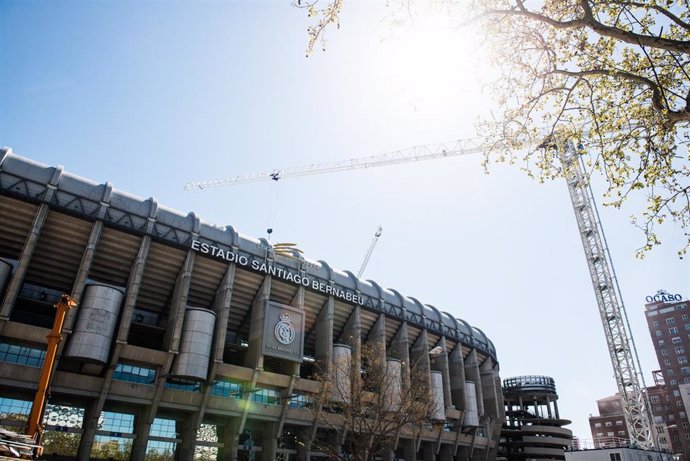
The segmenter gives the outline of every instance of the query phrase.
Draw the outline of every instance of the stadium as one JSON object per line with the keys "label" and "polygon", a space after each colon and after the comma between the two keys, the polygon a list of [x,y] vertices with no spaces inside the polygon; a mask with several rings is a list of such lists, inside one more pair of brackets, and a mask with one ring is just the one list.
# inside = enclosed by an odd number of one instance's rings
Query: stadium
{"label": "stadium", "polygon": [[343,354],[357,359],[364,344],[374,344],[390,363],[424,366],[427,383],[440,408],[429,423],[401,432],[382,460],[494,460],[504,415],[498,362],[493,344],[481,330],[430,305],[329,266],[325,261],[310,261],[296,252],[277,251],[268,241],[240,235],[231,225],[221,228],[205,223],[193,213],[187,215],[114,189],[110,183],[98,184],[55,167],[45,166],[2,149],[0,157],[0,426],[23,432],[45,358],[46,338],[54,322],[55,307],[62,293],[69,293],[80,305],[67,313],[45,415],[44,454],[50,459],[303,460],[327,458],[314,447],[313,440],[331,437],[314,410],[319,383],[311,378],[316,368],[331,368]]}

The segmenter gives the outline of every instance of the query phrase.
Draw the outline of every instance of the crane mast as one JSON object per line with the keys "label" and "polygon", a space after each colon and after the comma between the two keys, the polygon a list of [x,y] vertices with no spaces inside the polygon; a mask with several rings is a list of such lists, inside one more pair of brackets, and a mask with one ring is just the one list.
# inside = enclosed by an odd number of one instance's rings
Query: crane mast
{"label": "crane mast", "polygon": [[594,198],[582,165],[580,156],[571,141],[560,146],[560,157],[589,270],[619,392],[623,401],[623,408],[628,431],[631,441],[645,448],[651,448],[655,446],[651,411],[642,375],[638,374],[639,360],[630,329],[627,316],[603,230],[595,204]]}
{"label": "crane mast", "polygon": [[382,226],[379,225],[372,241],[366,253],[365,258],[361,266],[357,275],[358,279],[362,276],[371,256],[371,255],[378,240],[382,233]]}

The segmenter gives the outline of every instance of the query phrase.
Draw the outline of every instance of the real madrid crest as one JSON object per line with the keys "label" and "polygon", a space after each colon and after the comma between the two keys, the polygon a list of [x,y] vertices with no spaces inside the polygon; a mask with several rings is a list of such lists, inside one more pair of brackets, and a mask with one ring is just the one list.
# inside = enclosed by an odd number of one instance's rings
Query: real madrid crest
{"label": "real madrid crest", "polygon": [[279,317],[280,321],[276,325],[274,331],[275,338],[281,343],[285,345],[291,344],[294,340],[296,334],[294,326],[292,325],[290,315],[287,313],[281,313]]}

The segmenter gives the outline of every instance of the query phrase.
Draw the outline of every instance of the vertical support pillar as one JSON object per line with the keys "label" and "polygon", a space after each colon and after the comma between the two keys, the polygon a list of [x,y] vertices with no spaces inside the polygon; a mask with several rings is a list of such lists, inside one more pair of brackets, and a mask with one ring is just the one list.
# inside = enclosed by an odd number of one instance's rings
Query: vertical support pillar
{"label": "vertical support pillar", "polygon": [[141,240],[137,256],[131,270],[127,286],[123,312],[114,349],[109,366],[104,377],[103,386],[98,398],[92,404],[93,410],[86,413],[78,451],[80,459],[88,459],[95,437],[99,417],[104,405],[112,383],[112,376],[119,358],[121,348],[127,341],[132,312],[136,303],[151,242],[150,236],[146,235]]}
{"label": "vertical support pillar", "polygon": [[417,457],[416,455],[415,442],[413,439],[406,439],[401,442],[402,444],[404,457],[406,461],[416,461]]}
{"label": "vertical support pillar", "polygon": [[477,406],[479,414],[483,416],[484,412],[483,392],[476,349],[472,349],[465,361],[465,374],[468,380],[474,381],[475,383],[477,398]]}
{"label": "vertical support pillar", "polygon": [[484,403],[484,410],[485,414],[493,418],[494,420],[498,418],[499,412],[498,406],[499,402],[498,392],[495,388],[495,383],[492,359],[491,358],[487,358],[480,368],[483,401]]}
{"label": "vertical support pillar", "polygon": [[427,442],[422,442],[422,447],[423,457],[424,461],[436,461],[436,451],[434,448],[433,443]]}
{"label": "vertical support pillar", "polygon": [[316,321],[315,340],[315,365],[320,372],[330,375],[332,367],[333,325],[334,305],[334,297],[329,295],[317,317]]}
{"label": "vertical support pillar", "polygon": [[188,414],[183,420],[177,421],[178,428],[182,441],[179,445],[177,451],[176,461],[193,461],[195,453],[195,444],[197,431],[195,425],[195,418],[193,414]]}
{"label": "vertical support pillar", "polygon": [[[72,297],[79,303],[84,290],[87,277],[94,259],[97,247],[103,232],[103,220],[110,205],[110,201],[112,193],[112,183],[106,183],[104,189],[96,221],[93,224],[89,238],[81,260],[80,266],[72,288]],[[69,312],[65,322],[64,331],[71,332],[76,316],[76,311],[74,312]]]}
{"label": "vertical support pillar", "polygon": [[383,374],[386,366],[386,359],[385,316],[384,314],[379,314],[379,317],[372,327],[368,335],[367,345],[372,349],[370,350],[372,357],[369,358],[373,361],[370,365],[379,368],[375,373]]}
{"label": "vertical support pillar", "polygon": [[311,439],[304,437],[303,436],[297,445],[297,461],[310,461],[311,443]]}
{"label": "vertical support pillar", "polygon": [[262,439],[262,447],[261,460],[275,460],[277,452],[277,440],[275,436],[277,432],[276,423],[274,422],[268,422],[263,424]]}
{"label": "vertical support pillar", "polygon": [[462,343],[458,343],[449,356],[449,370],[452,401],[456,409],[465,411],[465,384],[466,378],[464,361],[462,347]]}
{"label": "vertical support pillar", "polygon": [[219,439],[223,444],[223,448],[219,452],[218,460],[223,461],[236,461],[237,459],[239,440],[239,422],[237,418],[230,417],[224,418],[225,424],[218,427],[219,435]]}
{"label": "vertical support pillar", "polygon": [[[26,274],[29,264],[37,245],[42,230],[49,212],[49,204],[43,203],[39,207],[34,218],[33,224],[24,244],[23,248],[16,266],[6,290],[2,305],[0,309],[0,319],[4,320],[8,320]],[[4,326],[5,322],[1,324]]]}
{"label": "vertical support pillar", "polygon": [[442,348],[443,352],[432,359],[432,370],[439,371],[442,373],[442,377],[444,400],[446,407],[453,407],[450,381],[449,360],[447,352],[447,345],[445,337],[441,337],[438,346]]}
{"label": "vertical support pillar", "polygon": [[256,295],[252,305],[251,320],[247,351],[245,358],[244,366],[259,370],[263,370],[263,356],[261,352],[263,339],[263,329],[266,313],[266,302],[270,299],[271,283],[271,275],[266,275],[259,290]]}
{"label": "vertical support pillar", "polygon": [[[174,358],[178,351],[187,300],[195,257],[195,252],[190,249],[187,253],[186,258],[176,280],[170,308],[170,317],[172,321],[166,330],[163,342],[164,348],[168,349],[168,357],[157,378],[156,389],[152,403],[143,411],[137,434],[132,447],[131,461],[144,461],[150,432],[165,386]],[[198,233],[199,220],[195,217],[195,229]]]}

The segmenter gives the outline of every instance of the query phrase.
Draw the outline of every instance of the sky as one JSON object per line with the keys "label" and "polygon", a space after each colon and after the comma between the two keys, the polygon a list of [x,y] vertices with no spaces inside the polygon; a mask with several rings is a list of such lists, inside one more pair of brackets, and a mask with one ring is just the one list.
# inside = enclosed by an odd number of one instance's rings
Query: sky
{"label": "sky", "polygon": [[[363,276],[461,318],[484,331],[496,346],[502,378],[534,374],[555,378],[561,416],[574,421],[569,427],[581,439],[591,439],[587,418],[596,412],[596,400],[616,393],[616,385],[566,184],[561,180],[540,184],[526,177],[518,165],[496,165],[485,175],[477,155],[198,191],[183,191],[185,183],[384,153],[414,146],[474,137],[476,121],[491,112],[491,101],[481,83],[490,72],[471,31],[445,28],[438,18],[418,19],[415,26],[396,27],[384,2],[346,1],[339,28],[328,31],[326,49],[305,57],[307,13],[284,1],[184,1],[112,2],[4,0],[0,6],[0,145],[10,146],[16,154],[50,165],[62,165],[71,172],[144,198],[153,197],[163,206],[199,215],[205,222],[232,226],[242,234],[259,238],[272,228],[272,242],[296,242],[309,259],[327,261],[332,267],[358,272],[379,224],[384,228]],[[660,229],[662,244],[641,261],[633,255],[644,242],[642,234],[630,224],[630,216],[644,205],[634,199],[621,210],[599,209],[647,384],[658,365],[643,313],[645,298],[661,289],[687,297],[690,293],[690,263],[677,257],[684,231],[670,224]]]}

